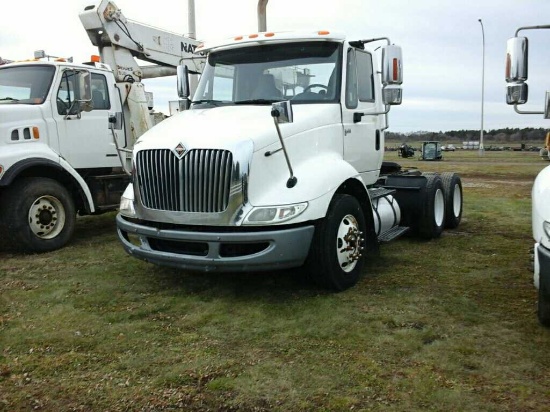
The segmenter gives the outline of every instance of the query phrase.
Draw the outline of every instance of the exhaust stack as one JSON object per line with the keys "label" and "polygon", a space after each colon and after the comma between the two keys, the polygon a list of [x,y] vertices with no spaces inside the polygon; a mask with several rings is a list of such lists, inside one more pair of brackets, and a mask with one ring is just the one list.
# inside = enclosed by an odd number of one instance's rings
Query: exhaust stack
{"label": "exhaust stack", "polygon": [[258,0],[258,8],[257,6],[258,12],[257,10],[258,16],[258,31],[261,32],[266,32],[267,30],[266,15],[266,9],[268,1],[269,0]]}

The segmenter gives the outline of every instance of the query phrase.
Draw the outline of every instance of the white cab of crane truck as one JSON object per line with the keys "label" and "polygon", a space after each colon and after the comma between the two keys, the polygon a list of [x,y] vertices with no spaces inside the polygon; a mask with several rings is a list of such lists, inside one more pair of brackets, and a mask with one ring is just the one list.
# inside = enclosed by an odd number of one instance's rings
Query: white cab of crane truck
{"label": "white cab of crane truck", "polygon": [[[538,291],[537,311],[539,322],[546,327],[550,327],[550,166],[547,166],[537,175],[533,184],[531,197],[532,205],[532,231],[534,242],[534,284]],[[506,66],[506,73],[507,91],[506,98],[507,104],[514,106],[514,110],[520,114],[528,114],[543,115],[545,119],[550,119],[550,92],[546,91],[544,107],[543,111],[532,111],[522,110],[517,107],[528,102],[528,37],[518,35],[521,31],[534,30],[545,30],[550,29],[550,25],[520,27],[516,30],[515,37],[509,39],[507,43]]]}
{"label": "white cab of crane truck", "polygon": [[[346,290],[358,281],[367,253],[378,250],[378,243],[396,238],[409,230],[424,238],[437,238],[445,227],[457,227],[462,215],[462,186],[459,175],[450,172],[444,176],[403,170],[397,163],[384,163],[384,137],[390,105],[401,103],[402,64],[401,49],[386,38],[350,41],[342,34],[325,31],[313,32],[262,32],[198,46],[197,51],[206,56],[207,61],[189,110],[171,117],[143,135],[135,145],[133,160],[133,181],[123,195],[117,221],[119,237],[124,248],[130,255],[157,264],[199,271],[261,271],[304,266],[315,282],[334,290]],[[180,95],[186,96],[186,70],[181,67]],[[377,54],[381,54],[382,66],[377,65]]]}
{"label": "white cab of crane truck", "polygon": [[[79,16],[92,42],[97,47],[101,57],[88,64],[76,64],[69,60],[48,56],[42,51],[34,55],[36,60],[0,65],[0,228],[4,239],[9,239],[9,246],[28,252],[45,252],[60,248],[70,240],[75,226],[76,215],[97,214],[118,209],[121,195],[130,180],[131,150],[136,139],[159,119],[151,114],[150,100],[141,80],[145,78],[176,74],[176,67],[182,59],[192,55],[191,50],[198,44],[195,40],[157,29],[126,19],[114,3],[104,0],[86,8]],[[142,58],[157,65],[139,66],[134,57]]]}

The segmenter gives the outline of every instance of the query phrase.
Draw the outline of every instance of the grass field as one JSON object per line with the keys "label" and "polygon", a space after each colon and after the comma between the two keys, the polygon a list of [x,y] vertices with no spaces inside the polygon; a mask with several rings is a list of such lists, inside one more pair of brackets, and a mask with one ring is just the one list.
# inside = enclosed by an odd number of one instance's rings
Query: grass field
{"label": "grass field", "polygon": [[[339,294],[328,293],[303,282],[300,270],[245,274],[197,274],[159,267],[128,257],[117,241],[113,214],[79,219],[73,243],[60,251],[39,255],[21,255],[0,251],[0,411],[158,411],[162,410],[217,411],[344,411],[352,410],[543,411],[550,406],[550,330],[540,327],[536,318],[536,291],[532,283],[530,207],[530,192],[533,179],[546,164],[533,152],[487,152],[482,158],[475,152],[446,153],[442,162],[401,161],[405,165],[427,171],[458,171],[464,184],[464,216],[458,229],[445,232],[440,239],[424,242],[407,237],[381,247],[380,256],[367,263],[363,277],[354,288]],[[400,161],[396,152],[389,152],[387,160]]]}

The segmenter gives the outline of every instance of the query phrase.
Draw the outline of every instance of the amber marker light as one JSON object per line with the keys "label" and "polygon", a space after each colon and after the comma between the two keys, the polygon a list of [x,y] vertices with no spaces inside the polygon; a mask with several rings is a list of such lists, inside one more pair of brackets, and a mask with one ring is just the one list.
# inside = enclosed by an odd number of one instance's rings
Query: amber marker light
{"label": "amber marker light", "polygon": [[258,37],[258,34],[252,34],[248,36],[250,39],[253,39]]}
{"label": "amber marker light", "polygon": [[39,128],[35,126],[35,127],[32,128],[33,132],[33,135],[34,139],[38,140],[40,137]]}
{"label": "amber marker light", "polygon": [[398,59],[394,58],[393,61],[393,80],[396,81],[398,80],[398,69],[399,71]]}
{"label": "amber marker light", "polygon": [[238,41],[243,40],[243,36],[237,36],[233,39],[236,41]]}
{"label": "amber marker light", "polygon": [[265,33],[264,36],[267,37],[272,37],[276,34],[272,32],[267,32],[269,33]]}
{"label": "amber marker light", "polygon": [[96,63],[100,63],[100,56],[96,55],[92,55],[91,58],[91,62]]}
{"label": "amber marker light", "polygon": [[320,30],[322,31],[318,31],[318,35],[329,35],[330,33],[331,32],[324,30]]}

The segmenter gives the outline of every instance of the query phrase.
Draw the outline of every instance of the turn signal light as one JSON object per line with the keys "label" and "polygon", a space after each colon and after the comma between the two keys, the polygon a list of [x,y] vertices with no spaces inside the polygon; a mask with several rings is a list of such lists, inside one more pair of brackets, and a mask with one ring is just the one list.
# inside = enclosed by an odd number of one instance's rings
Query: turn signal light
{"label": "turn signal light", "polygon": [[39,139],[40,137],[39,128],[35,126],[35,127],[32,128],[33,132],[33,135],[34,139]]}

